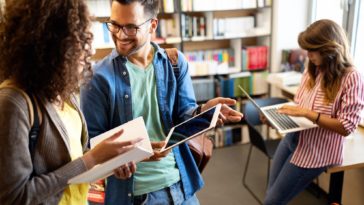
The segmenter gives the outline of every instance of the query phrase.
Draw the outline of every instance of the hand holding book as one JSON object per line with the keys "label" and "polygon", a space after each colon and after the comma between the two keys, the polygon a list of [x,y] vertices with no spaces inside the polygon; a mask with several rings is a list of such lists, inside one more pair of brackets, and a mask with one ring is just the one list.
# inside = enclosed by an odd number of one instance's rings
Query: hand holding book
{"label": "hand holding book", "polygon": [[94,148],[92,149],[83,156],[83,159],[85,163],[87,168],[90,169],[96,165],[104,162],[116,156],[126,152],[131,149],[134,145],[142,140],[143,139],[139,138],[127,141],[117,141],[116,139],[120,137],[123,133],[125,131],[121,130],[104,140],[100,143]]}

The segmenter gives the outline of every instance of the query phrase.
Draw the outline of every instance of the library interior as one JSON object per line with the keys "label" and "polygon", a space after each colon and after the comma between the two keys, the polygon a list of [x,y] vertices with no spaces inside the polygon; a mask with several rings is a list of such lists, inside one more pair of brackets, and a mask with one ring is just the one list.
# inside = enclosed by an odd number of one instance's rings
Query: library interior
{"label": "library interior", "polygon": [[[364,52],[364,1],[358,0],[159,0],[158,15],[151,20],[121,24],[111,17],[113,10],[112,4],[120,0],[83,0],[87,6],[91,21],[90,30],[93,36],[92,43],[92,54],[89,59],[92,67],[106,65],[109,57],[119,52],[112,27],[125,35],[135,26],[137,34],[142,31],[142,26],[151,26],[153,21],[158,24],[150,40],[163,49],[177,48],[179,52],[177,58],[184,57],[188,64],[188,73],[181,73],[181,76],[187,75],[191,82],[190,91],[184,91],[180,96],[186,95],[190,92],[194,93],[196,105],[205,105],[212,99],[220,97],[234,99],[236,103],[229,107],[245,115],[239,122],[224,122],[203,134],[205,139],[212,142],[213,148],[211,155],[201,174],[204,186],[193,195],[199,200],[189,204],[216,205],[226,204],[234,205],[277,204],[269,200],[280,195],[292,195],[278,204],[303,205],[338,204],[362,205],[364,201],[364,114],[363,86],[364,60],[359,54]],[[281,125],[271,121],[264,107],[288,102],[293,106],[304,106],[305,115],[299,113],[295,118],[305,118],[313,127],[284,132],[278,129]],[[285,163],[289,164],[300,170],[322,170],[299,189],[299,179],[293,182],[277,184],[282,174],[287,174],[286,181],[293,177],[302,177],[297,174],[292,176],[282,171],[273,181],[271,177],[277,168],[277,150],[282,150],[288,138],[297,139],[293,153]],[[103,178],[95,177],[89,188],[86,204],[95,205],[105,204],[107,182],[106,177],[111,173],[104,173]],[[326,35],[337,40],[338,31],[333,28],[324,32],[314,33],[314,26],[323,20],[343,29],[347,39],[348,49],[345,43],[339,41],[329,45],[311,38],[304,35],[321,36]],[[16,0],[0,0],[0,25],[8,20],[6,8]],[[328,61],[340,64],[329,68],[342,70],[331,73],[319,69]],[[134,180],[150,180],[146,177],[141,177],[152,167],[144,166],[143,174],[138,174],[138,162]],[[331,57],[329,53],[338,44],[338,50],[346,55]],[[288,116],[297,107],[290,107],[285,115],[278,111],[277,116]],[[280,185],[299,190],[296,192],[277,188]],[[119,95],[128,103],[134,103],[134,99],[127,100],[128,95]],[[138,64],[127,62],[127,70]],[[159,83],[153,80],[158,97]],[[314,58],[316,53],[320,58],[320,66]],[[138,182],[135,187],[141,190],[145,188]],[[132,84],[129,97],[136,91]],[[164,122],[161,108],[159,123]],[[142,0],[143,5],[156,0]],[[89,114],[85,113],[87,124],[94,125],[88,121]],[[350,113],[353,108],[362,113]],[[6,137],[4,133],[0,131],[0,138]],[[331,129],[332,124],[341,127]],[[0,200],[4,199],[5,195],[0,194]],[[94,101],[105,101],[95,97]],[[176,99],[180,104],[186,101]],[[120,161],[112,161],[120,166]],[[2,168],[7,165],[0,162]],[[177,69],[184,70],[177,64]],[[83,94],[81,90],[81,107]],[[168,96],[174,99],[174,94]],[[347,56],[353,58],[348,61]]]}

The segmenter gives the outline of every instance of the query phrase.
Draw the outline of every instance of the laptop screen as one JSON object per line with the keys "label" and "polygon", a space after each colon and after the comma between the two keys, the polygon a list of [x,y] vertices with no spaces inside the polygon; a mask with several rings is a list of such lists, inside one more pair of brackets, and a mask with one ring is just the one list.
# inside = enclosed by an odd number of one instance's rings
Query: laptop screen
{"label": "laptop screen", "polygon": [[255,101],[252,97],[251,99],[251,97],[239,84],[238,86],[239,88],[246,96],[253,104],[256,108],[262,112],[261,108],[260,107]]}

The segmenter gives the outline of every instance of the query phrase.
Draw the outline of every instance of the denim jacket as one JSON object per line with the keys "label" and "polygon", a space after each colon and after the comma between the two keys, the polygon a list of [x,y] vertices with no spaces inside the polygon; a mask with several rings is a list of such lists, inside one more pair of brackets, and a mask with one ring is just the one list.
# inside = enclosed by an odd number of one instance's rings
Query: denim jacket
{"label": "denim jacket", "polygon": [[[81,107],[84,113],[87,123],[89,134],[91,138],[131,120],[132,120],[132,101],[130,81],[127,69],[125,65],[126,59],[118,54],[114,49],[112,53],[99,62],[94,67],[94,74],[90,82],[81,89]],[[157,45],[152,43],[155,49],[155,56],[153,62],[155,71],[159,110],[164,131],[166,135],[172,126],[172,113],[177,112],[178,118],[182,121],[191,117],[193,112],[197,107],[193,90],[191,78],[188,73],[188,64],[182,53],[179,52],[178,58],[180,73],[178,80],[175,79],[173,69],[164,50]],[[184,192],[186,199],[194,195],[204,184],[201,176],[195,163],[192,155],[187,145],[184,143],[172,149],[173,151],[180,174]],[[127,180],[121,180],[112,176],[107,179],[106,196],[105,204],[116,205],[123,205],[132,204],[133,194],[133,177]],[[179,89],[179,97],[178,110],[173,110],[175,101],[176,87]]]}

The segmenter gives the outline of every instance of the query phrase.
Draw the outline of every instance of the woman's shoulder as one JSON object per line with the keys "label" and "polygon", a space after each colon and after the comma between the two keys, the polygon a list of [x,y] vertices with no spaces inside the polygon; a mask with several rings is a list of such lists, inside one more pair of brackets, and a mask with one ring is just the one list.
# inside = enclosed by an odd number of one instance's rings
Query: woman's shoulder
{"label": "woman's shoulder", "polygon": [[345,78],[351,80],[358,80],[363,81],[363,75],[354,67],[349,67],[347,70],[346,75],[345,73]]}
{"label": "woman's shoulder", "polygon": [[0,101],[1,103],[12,104],[18,105],[20,107],[26,107],[27,105],[27,101],[25,97],[26,93],[20,89],[19,88],[15,88],[5,87],[4,88],[0,88]]}
{"label": "woman's shoulder", "polygon": [[363,87],[364,89],[364,78],[362,74],[354,67],[351,67],[347,69],[347,71],[344,76],[342,80],[342,85],[344,90],[346,89],[350,89],[354,87]]}

